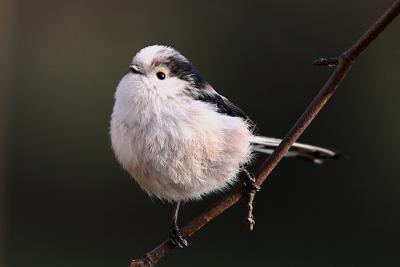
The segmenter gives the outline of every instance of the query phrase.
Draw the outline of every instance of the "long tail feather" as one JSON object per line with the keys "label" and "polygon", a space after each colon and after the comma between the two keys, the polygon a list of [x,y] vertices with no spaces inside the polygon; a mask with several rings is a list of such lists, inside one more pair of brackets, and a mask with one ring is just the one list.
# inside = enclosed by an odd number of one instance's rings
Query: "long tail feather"
{"label": "long tail feather", "polygon": [[[286,155],[288,157],[297,157],[306,160],[314,162],[312,163],[320,164],[329,159],[338,158],[338,153],[332,150],[324,148],[306,144],[298,143],[294,143],[293,145]],[[281,141],[281,139],[259,136],[253,136],[252,138],[253,150],[262,153],[271,154]]]}

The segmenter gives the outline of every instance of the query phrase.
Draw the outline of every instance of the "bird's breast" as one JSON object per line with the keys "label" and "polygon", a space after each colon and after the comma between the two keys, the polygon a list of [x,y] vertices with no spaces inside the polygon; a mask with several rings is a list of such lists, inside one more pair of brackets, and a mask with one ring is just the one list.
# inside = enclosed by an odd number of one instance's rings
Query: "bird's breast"
{"label": "bird's breast", "polygon": [[138,104],[127,114],[116,114],[111,120],[111,135],[113,148],[118,159],[121,163],[131,174],[143,189],[159,198],[169,200],[181,200],[198,198],[205,194],[222,188],[231,182],[235,177],[241,164],[248,161],[250,157],[250,134],[247,124],[240,118],[229,117],[218,113],[207,104],[199,101],[175,104],[170,102],[154,104],[154,103]]}

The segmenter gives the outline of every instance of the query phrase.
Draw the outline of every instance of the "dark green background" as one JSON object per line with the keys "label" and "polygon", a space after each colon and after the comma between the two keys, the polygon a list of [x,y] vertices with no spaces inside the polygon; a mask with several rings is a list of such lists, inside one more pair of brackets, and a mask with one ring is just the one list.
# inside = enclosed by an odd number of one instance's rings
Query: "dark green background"
{"label": "dark green background", "polygon": [[[326,80],[333,69],[313,67],[311,62],[319,56],[335,56],[353,43],[393,1],[387,0],[329,1],[325,0],[281,1],[99,1],[1,0],[0,4],[1,34],[1,92],[0,141],[1,201],[1,266],[11,267],[80,266],[127,266],[129,258],[141,256],[167,236],[171,206],[149,198],[118,165],[111,150],[108,132],[115,87],[136,51],[147,45],[159,43],[173,45],[191,60],[214,87],[244,109],[266,135],[282,138]],[[159,266],[399,266],[400,208],[399,120],[400,88],[400,18],[379,38],[359,60],[337,93],[303,135],[300,141],[338,148],[352,159],[329,162],[320,167],[302,161],[285,160],[278,166],[257,196],[255,205],[256,225],[253,234],[245,230],[245,205],[241,203],[220,216],[189,240],[191,247],[184,251],[176,250],[161,260]],[[202,202],[190,203],[184,206],[181,222],[187,221],[222,195],[216,195]]]}

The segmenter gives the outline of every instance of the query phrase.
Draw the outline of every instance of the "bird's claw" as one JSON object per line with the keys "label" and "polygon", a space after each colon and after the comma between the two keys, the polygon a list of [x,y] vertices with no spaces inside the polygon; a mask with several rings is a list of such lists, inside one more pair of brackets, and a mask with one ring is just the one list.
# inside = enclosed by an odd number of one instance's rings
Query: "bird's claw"
{"label": "bird's claw", "polygon": [[172,225],[171,228],[169,235],[171,242],[175,245],[182,249],[188,247],[188,243],[186,239],[183,238],[177,225]]}
{"label": "bird's claw", "polygon": [[242,171],[245,173],[246,179],[244,182],[244,185],[250,189],[250,191],[255,191],[257,194],[260,190],[260,185],[259,187],[256,183],[256,180],[254,176],[248,171],[245,169]]}

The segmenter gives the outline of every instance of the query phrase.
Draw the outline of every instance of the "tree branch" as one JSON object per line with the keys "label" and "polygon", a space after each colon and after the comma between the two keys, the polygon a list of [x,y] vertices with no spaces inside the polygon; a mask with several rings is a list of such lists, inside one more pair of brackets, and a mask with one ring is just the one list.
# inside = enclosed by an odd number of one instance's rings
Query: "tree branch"
{"label": "tree branch", "polygon": [[[320,91],[305,111],[290,130],[280,144],[270,156],[264,161],[259,169],[255,184],[256,186],[260,186],[264,182],[275,167],[288,151],[292,145],[304,131],[336,90],[347,74],[355,61],[360,55],[371,43],[394,19],[400,12],[400,0],[397,0],[351,47],[336,58],[322,58],[315,61],[313,64],[327,66],[337,66],[329,78]],[[181,229],[183,238],[187,238],[195,233],[210,221],[238,202],[244,196],[248,194],[248,188],[241,187],[228,196],[213,205],[210,208],[199,215]],[[175,247],[169,239],[162,242],[158,247],[147,253],[143,258],[130,261],[130,267],[147,266],[153,266],[167,253]]]}

